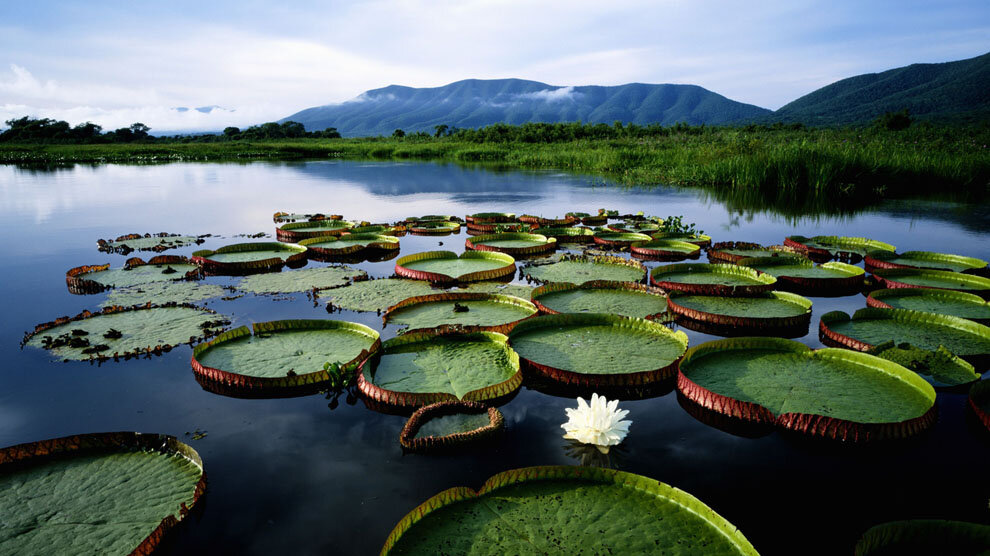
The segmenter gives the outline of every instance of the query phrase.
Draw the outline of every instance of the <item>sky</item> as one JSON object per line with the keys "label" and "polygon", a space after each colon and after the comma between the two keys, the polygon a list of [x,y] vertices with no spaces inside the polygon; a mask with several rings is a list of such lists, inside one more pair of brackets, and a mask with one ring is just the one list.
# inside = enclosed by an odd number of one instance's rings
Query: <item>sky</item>
{"label": "sky", "polygon": [[[338,103],[358,97],[363,91],[394,84],[429,88],[464,79],[524,78],[556,85],[617,85],[631,82],[696,84],[738,101],[773,109],[841,78],[922,62],[942,62],[973,57],[990,51],[990,0],[891,1],[799,0],[750,2],[709,0],[602,1],[476,0],[286,1],[47,1],[21,2],[2,0],[0,4],[0,121],[23,116],[59,118],[74,124],[91,121],[111,130],[141,121],[156,131],[216,130],[277,120],[307,107]],[[196,107],[219,107],[197,112]]]}

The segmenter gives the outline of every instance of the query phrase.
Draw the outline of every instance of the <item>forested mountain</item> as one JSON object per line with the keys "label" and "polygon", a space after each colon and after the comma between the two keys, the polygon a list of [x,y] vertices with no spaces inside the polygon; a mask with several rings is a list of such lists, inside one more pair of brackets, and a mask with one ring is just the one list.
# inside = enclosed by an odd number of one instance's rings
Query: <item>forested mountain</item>
{"label": "forested mountain", "polygon": [[476,128],[497,123],[518,124],[529,122],[559,122],[612,123],[617,120],[626,123],[671,125],[677,123],[720,125],[748,121],[771,113],[766,109],[734,101],[698,86],[665,84],[657,85],[635,83],[617,86],[591,86],[559,87],[538,82],[516,79],[481,80],[469,79],[434,88],[414,88],[395,85],[368,91],[348,102],[306,109],[281,120],[301,122],[309,131],[335,127],[345,136],[391,135],[394,130],[433,132],[434,126],[445,125],[454,128]]}

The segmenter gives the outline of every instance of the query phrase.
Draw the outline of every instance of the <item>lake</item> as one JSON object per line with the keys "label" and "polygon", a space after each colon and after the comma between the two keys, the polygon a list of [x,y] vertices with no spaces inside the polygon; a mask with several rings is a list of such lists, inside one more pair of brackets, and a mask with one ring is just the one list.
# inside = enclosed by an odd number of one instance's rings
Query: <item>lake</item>
{"label": "lake", "polygon": [[[479,487],[488,476],[518,466],[580,464],[582,454],[570,451],[560,426],[575,401],[525,388],[502,408],[508,429],[501,442],[483,449],[447,456],[404,455],[397,440],[406,418],[379,413],[341,398],[333,410],[323,395],[281,399],[238,399],[207,392],[196,382],[190,368],[191,349],[184,345],[160,357],[97,365],[57,362],[44,350],[18,347],[24,332],[56,317],[97,309],[107,294],[73,295],[66,290],[64,271],[83,264],[124,264],[125,255],[99,253],[95,240],[137,232],[211,234],[203,248],[245,241],[236,234],[274,233],[273,212],[333,212],[355,220],[392,221],[415,215],[500,211],[555,216],[571,211],[596,212],[599,207],[650,215],[682,215],[717,240],[778,244],[792,234],[865,236],[894,244],[901,250],[943,251],[990,259],[990,206],[938,201],[889,201],[850,215],[838,210],[800,215],[736,208],[696,190],[623,188],[596,178],[551,172],[495,171],[441,164],[296,161],[143,165],[78,165],[48,170],[0,166],[0,219],[5,301],[0,347],[0,442],[2,446],[86,432],[129,430],[172,434],[195,448],[204,459],[209,485],[201,509],[177,533],[163,553],[320,554],[376,554],[395,523],[428,497],[453,486]],[[940,518],[987,522],[989,438],[964,411],[966,394],[938,392],[938,423],[927,433],[907,441],[874,446],[847,446],[798,439],[775,432],[754,439],[723,432],[688,415],[671,392],[654,398],[621,402],[633,422],[628,438],[606,459],[584,452],[585,460],[654,478],[691,493],[736,525],[762,554],[850,554],[859,535],[870,526],[897,519]],[[272,296],[246,295],[236,300],[211,300],[204,305],[232,317],[233,326],[286,318],[336,318],[383,329],[376,313],[328,312],[303,294]],[[853,311],[866,305],[862,296],[815,299],[810,332],[799,341],[819,348],[817,317],[831,310]],[[464,232],[449,237],[401,237],[401,254],[438,249],[464,251]],[[376,278],[392,275],[393,261],[356,264]],[[716,338],[686,329],[691,346]],[[236,285],[238,278],[209,277],[206,283]],[[165,252],[188,256],[194,247]],[[396,327],[388,326],[382,339],[394,336]]]}

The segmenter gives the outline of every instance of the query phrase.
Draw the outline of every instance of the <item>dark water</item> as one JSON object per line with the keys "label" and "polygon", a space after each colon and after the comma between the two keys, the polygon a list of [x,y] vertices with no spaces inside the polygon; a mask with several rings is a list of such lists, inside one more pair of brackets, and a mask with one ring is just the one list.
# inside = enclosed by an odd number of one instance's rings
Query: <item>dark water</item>
{"label": "dark water", "polygon": [[[477,487],[491,474],[523,466],[580,463],[580,454],[569,453],[560,426],[573,399],[555,397],[525,388],[503,408],[508,430],[502,443],[476,452],[447,457],[403,455],[397,440],[404,419],[342,402],[332,411],[323,396],[268,400],[234,399],[203,391],[192,376],[187,345],[158,358],[102,365],[54,362],[45,351],[17,347],[23,333],[37,323],[97,307],[105,295],[78,296],[67,293],[63,272],[79,264],[123,263],[125,256],[99,253],[94,241],[133,232],[218,233],[205,248],[240,241],[232,235],[273,231],[273,211],[329,211],[376,222],[429,213],[465,214],[489,210],[550,215],[607,208],[658,215],[684,214],[716,239],[778,244],[790,233],[868,236],[908,249],[946,251],[990,259],[989,207],[939,202],[890,202],[854,216],[777,216],[771,212],[739,213],[694,191],[621,189],[593,179],[553,173],[495,173],[446,165],[322,162],[78,166],[50,171],[0,166],[0,222],[5,314],[0,335],[0,446],[85,432],[128,430],[174,434],[197,448],[206,463],[209,485],[202,510],[175,537],[167,553],[376,554],[396,521],[436,492],[458,485]],[[651,399],[622,402],[633,422],[628,438],[606,463],[616,468],[652,477],[694,494],[742,530],[763,554],[849,554],[860,533],[874,524],[896,519],[935,518],[988,522],[990,439],[964,412],[965,395],[938,393],[939,423],[929,433],[906,442],[863,448],[804,441],[774,432],[754,439],[733,435],[700,422],[684,411],[673,392]],[[300,294],[288,300],[249,295],[234,301],[209,301],[207,306],[233,317],[234,325],[286,318],[326,318],[327,313]],[[819,348],[816,330],[818,315],[836,308],[850,312],[865,305],[860,296],[835,299],[816,298],[811,332],[799,341]],[[402,237],[402,254],[439,248],[462,251],[464,234],[440,238]],[[331,316],[382,328],[376,314],[344,312]],[[391,275],[393,262],[359,264],[375,277]],[[692,346],[714,337],[688,331]],[[183,434],[197,429],[208,433],[199,441]],[[209,278],[208,282],[231,285],[237,279]]]}

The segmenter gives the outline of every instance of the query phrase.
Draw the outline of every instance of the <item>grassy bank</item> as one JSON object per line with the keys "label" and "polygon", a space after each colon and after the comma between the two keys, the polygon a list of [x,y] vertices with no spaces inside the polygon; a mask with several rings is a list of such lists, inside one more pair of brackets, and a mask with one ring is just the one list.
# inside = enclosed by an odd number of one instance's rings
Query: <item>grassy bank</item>
{"label": "grassy bank", "polygon": [[324,158],[443,161],[487,164],[510,168],[557,169],[596,174],[625,183],[645,185],[658,184],[702,186],[715,191],[736,191],[784,201],[810,195],[837,200],[937,193],[958,193],[982,201],[990,189],[990,129],[919,127],[897,132],[874,130],[746,130],[738,128],[696,128],[659,137],[603,139],[551,142],[479,142],[456,137],[424,138],[303,139],[260,142],[166,143],[140,143],[89,145],[22,145],[0,144],[0,163],[33,164],[193,161],[257,159]]}

